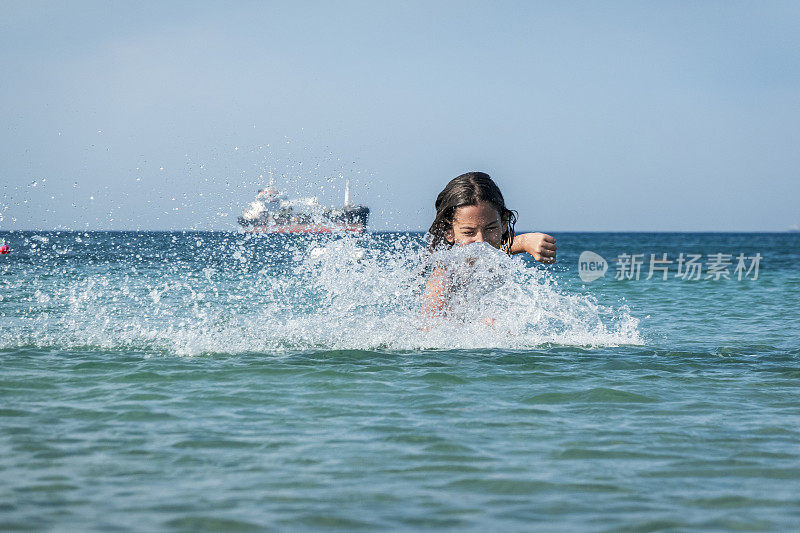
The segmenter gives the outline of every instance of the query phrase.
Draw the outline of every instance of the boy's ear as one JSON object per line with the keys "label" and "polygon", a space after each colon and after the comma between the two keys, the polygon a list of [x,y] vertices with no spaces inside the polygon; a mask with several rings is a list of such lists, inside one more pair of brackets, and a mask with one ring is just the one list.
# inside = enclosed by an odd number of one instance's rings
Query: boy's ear
{"label": "boy's ear", "polygon": [[444,236],[446,241],[451,244],[453,244],[454,240],[454,231],[451,224],[451,227],[446,230],[445,231]]}

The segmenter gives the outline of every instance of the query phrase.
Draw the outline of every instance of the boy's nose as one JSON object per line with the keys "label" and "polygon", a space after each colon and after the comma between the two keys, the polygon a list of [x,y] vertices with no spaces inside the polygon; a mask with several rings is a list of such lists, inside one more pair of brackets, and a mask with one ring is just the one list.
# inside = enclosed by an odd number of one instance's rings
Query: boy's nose
{"label": "boy's nose", "polygon": [[482,232],[480,231],[479,231],[475,234],[473,242],[483,243],[484,241],[484,237]]}

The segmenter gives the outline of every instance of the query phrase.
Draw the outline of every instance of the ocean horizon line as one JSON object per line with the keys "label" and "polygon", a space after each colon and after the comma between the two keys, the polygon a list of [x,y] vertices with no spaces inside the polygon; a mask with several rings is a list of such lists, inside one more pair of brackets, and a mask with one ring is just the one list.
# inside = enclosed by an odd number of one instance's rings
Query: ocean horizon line
{"label": "ocean horizon line", "polygon": [[[518,234],[533,232],[541,232],[549,234],[579,234],[591,233],[612,234],[616,233],[623,234],[775,234],[800,233],[796,230],[791,229],[779,230],[599,230],[595,229],[589,230],[566,230],[538,229],[519,229],[514,232]],[[241,234],[236,229],[207,229],[185,228],[159,229],[126,228],[106,229],[89,229],[55,228],[48,229],[38,228],[26,228],[24,229],[0,229],[0,233],[24,233],[37,232],[60,233],[224,233]],[[412,229],[378,229],[366,231],[366,233],[381,234],[388,233],[415,233],[424,234],[428,230]],[[325,235],[339,235],[345,233],[325,233]],[[320,235],[313,233],[302,233],[306,235]]]}

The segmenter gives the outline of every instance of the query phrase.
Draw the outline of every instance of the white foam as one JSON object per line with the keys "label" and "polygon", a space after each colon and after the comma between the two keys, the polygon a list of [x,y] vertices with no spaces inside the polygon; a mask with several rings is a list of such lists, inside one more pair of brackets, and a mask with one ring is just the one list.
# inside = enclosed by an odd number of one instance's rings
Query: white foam
{"label": "white foam", "polygon": [[[32,272],[15,288],[21,295],[16,308],[7,313],[11,325],[0,339],[0,347],[25,345],[156,351],[185,355],[208,353],[279,352],[315,349],[397,350],[501,348],[522,349],[551,344],[585,346],[641,344],[637,321],[626,308],[601,307],[593,298],[562,291],[550,274],[488,247],[468,246],[428,256],[416,238],[399,236],[389,244],[386,237],[369,236],[358,239],[349,237],[311,243],[307,241],[272,248],[274,241],[245,238],[216,253],[225,255],[219,263],[200,266],[164,256],[163,261],[101,264],[64,272],[58,279]],[[433,321],[422,314],[421,295],[425,280],[423,269],[433,261],[447,265],[453,288],[446,318]]]}

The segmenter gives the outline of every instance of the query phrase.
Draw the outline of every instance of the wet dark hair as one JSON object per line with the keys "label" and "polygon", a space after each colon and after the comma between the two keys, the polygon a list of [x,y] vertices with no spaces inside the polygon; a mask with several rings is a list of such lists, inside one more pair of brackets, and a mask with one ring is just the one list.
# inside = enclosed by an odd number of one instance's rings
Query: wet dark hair
{"label": "wet dark hair", "polygon": [[429,249],[435,249],[441,246],[448,247],[454,245],[446,240],[446,232],[451,229],[457,207],[473,206],[481,202],[488,202],[496,208],[504,225],[501,240],[501,246],[510,256],[513,240],[515,235],[514,228],[517,218],[517,212],[506,208],[502,194],[498,187],[488,174],[481,172],[469,172],[452,179],[438,195],[435,203],[436,215],[434,220],[429,229]]}

